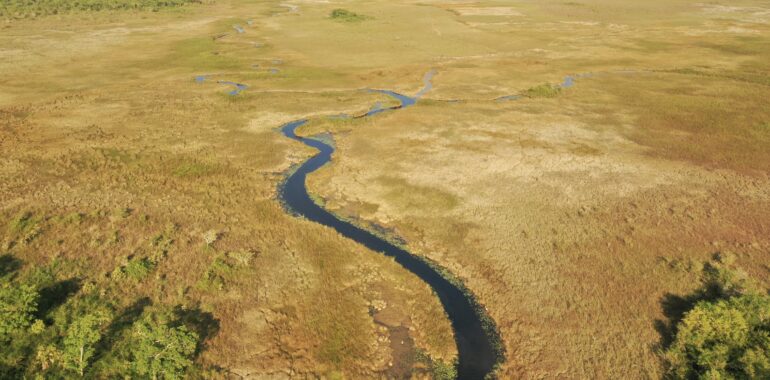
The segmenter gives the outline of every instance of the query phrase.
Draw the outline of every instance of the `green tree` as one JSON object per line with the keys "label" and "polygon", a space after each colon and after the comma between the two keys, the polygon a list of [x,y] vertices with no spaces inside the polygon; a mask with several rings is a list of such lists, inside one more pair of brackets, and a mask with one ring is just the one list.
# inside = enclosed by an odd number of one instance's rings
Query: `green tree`
{"label": "green tree", "polygon": [[672,377],[680,379],[737,379],[770,379],[770,296],[759,294],[747,294],[714,301],[702,301],[686,314],[680,325],[674,342],[664,354],[670,365],[670,373]]}
{"label": "green tree", "polygon": [[27,285],[20,285],[4,284],[0,286],[0,338],[6,338],[13,334],[23,331],[32,324],[35,319],[35,314],[38,308],[39,294],[34,287]]}
{"label": "green tree", "polygon": [[141,377],[148,377],[154,379],[174,379],[181,378],[187,369],[192,364],[198,341],[198,335],[183,325],[176,325],[172,313],[166,310],[161,311],[149,312],[139,321],[135,325],[133,329],[134,342],[131,348],[131,359],[134,372]]}
{"label": "green tree", "polygon": [[100,312],[96,312],[83,315],[74,320],[67,330],[63,342],[63,358],[66,367],[76,371],[82,376],[88,365],[89,361],[95,352],[95,346],[102,337],[101,328],[104,323],[108,320],[107,316]]}

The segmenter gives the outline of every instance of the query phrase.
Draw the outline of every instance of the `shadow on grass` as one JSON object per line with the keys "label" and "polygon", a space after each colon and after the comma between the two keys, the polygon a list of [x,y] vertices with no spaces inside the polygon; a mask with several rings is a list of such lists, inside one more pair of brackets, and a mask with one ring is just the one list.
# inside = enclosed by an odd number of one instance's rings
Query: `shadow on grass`
{"label": "shadow on grass", "polygon": [[196,356],[198,355],[206,348],[205,343],[219,332],[220,327],[220,323],[211,313],[202,311],[199,308],[189,309],[178,306],[174,308],[174,315],[178,318],[178,322],[184,325],[192,331],[196,332],[199,337],[196,349]]}
{"label": "shadow on grass", "polygon": [[666,320],[655,320],[655,327],[660,335],[660,347],[663,349],[668,349],[675,339],[677,332],[677,327],[687,313],[695,307],[699,302],[714,302],[720,299],[728,298],[726,284],[721,282],[718,276],[718,268],[711,264],[707,264],[704,268],[704,280],[702,286],[694,291],[690,294],[682,296],[669,293],[665,294],[661,300],[661,304]]}
{"label": "shadow on grass", "polygon": [[694,294],[683,296],[667,293],[661,298],[661,303],[666,320],[655,320],[655,328],[658,332],[660,336],[660,346],[664,349],[668,349],[675,339],[677,331],[677,327],[684,317],[687,312],[693,309],[698,302],[708,299],[702,291],[696,291]]}
{"label": "shadow on grass", "polygon": [[93,360],[94,362],[108,353],[111,352],[116,343],[120,338],[125,330],[130,328],[142,315],[145,308],[151,305],[152,301],[147,297],[141,297],[133,303],[122,310],[110,323],[102,337],[96,345],[95,356]]}
{"label": "shadow on grass", "polygon": [[79,291],[81,287],[80,280],[76,278],[60,281],[44,287],[39,290],[40,297],[38,305],[38,316],[43,317],[49,314],[52,310],[65,303],[69,297],[73,295]]}
{"label": "shadow on grass", "polygon": [[0,278],[1,278],[14,273],[20,269],[22,264],[21,260],[20,260],[13,256],[9,254],[0,255]]}

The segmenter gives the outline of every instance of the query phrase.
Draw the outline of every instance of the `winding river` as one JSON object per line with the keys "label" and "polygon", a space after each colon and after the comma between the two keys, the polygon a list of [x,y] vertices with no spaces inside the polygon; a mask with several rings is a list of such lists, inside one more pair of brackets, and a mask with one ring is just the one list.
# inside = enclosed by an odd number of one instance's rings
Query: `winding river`
{"label": "winding river", "polygon": [[[290,211],[309,220],[332,228],[342,235],[372,250],[394,258],[397,262],[428,284],[439,298],[450,320],[454,330],[459,360],[457,368],[459,379],[482,379],[493,371],[495,367],[503,358],[503,354],[498,343],[500,339],[492,321],[478,304],[468,290],[442,276],[440,269],[415,255],[367,230],[339,218],[313,201],[306,188],[306,177],[331,161],[334,147],[317,138],[296,136],[295,130],[309,121],[304,119],[291,122],[281,127],[281,132],[287,137],[317,149],[318,153],[303,163],[287,177],[279,189],[279,197]],[[370,117],[380,113],[408,107],[415,104],[421,96],[432,88],[431,79],[435,72],[430,72],[424,77],[425,87],[412,98],[389,90],[370,90],[388,95],[398,100],[401,104],[389,108],[375,107],[365,114],[356,117]]]}

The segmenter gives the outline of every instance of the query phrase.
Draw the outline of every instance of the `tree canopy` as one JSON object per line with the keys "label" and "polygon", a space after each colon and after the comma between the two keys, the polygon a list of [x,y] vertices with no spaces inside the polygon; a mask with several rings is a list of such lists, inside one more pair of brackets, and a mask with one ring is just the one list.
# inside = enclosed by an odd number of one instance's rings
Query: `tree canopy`
{"label": "tree canopy", "polygon": [[183,325],[175,325],[175,319],[172,313],[167,310],[147,313],[134,327],[133,332],[134,342],[131,355],[134,371],[137,375],[154,379],[180,379],[188,367],[192,365],[192,359],[196,349],[199,336]]}
{"label": "tree canopy", "polygon": [[664,355],[669,365],[669,373],[672,378],[683,379],[770,379],[770,296],[759,290],[743,275],[720,266],[707,267],[705,285],[702,295],[706,298],[697,303],[684,317],[678,325],[675,339]]}
{"label": "tree canopy", "polygon": [[35,319],[35,315],[38,307],[39,295],[34,287],[27,285],[4,284],[0,286],[0,339],[6,339],[11,335],[24,330],[32,324]]}

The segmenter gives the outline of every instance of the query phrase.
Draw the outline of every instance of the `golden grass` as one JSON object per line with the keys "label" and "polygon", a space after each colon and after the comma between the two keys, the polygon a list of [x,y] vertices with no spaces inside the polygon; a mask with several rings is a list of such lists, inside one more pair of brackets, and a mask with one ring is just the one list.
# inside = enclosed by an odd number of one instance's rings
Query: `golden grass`
{"label": "golden grass", "polygon": [[[220,320],[221,328],[199,361],[240,375],[369,378],[387,373],[392,356],[388,328],[374,320],[373,309],[407,326],[416,348],[448,363],[456,356],[449,324],[431,290],[392,261],[364,249],[315,224],[286,215],[274,197],[284,171],[313,152],[282,137],[275,129],[287,121],[318,115],[362,114],[378,101],[391,106],[390,98],[360,90],[382,87],[413,95],[430,68],[439,70],[427,99],[411,108],[354,121],[318,120],[302,128],[302,134],[331,130],[339,148],[332,165],[311,178],[311,190],[336,212],[393,229],[415,251],[437,261],[467,283],[499,325],[507,352],[500,378],[659,378],[657,320],[665,320],[661,298],[668,293],[684,294],[697,285],[697,265],[718,250],[735,251],[740,265],[761,281],[767,281],[766,256],[770,248],[768,176],[768,23],[757,0],[743,0],[724,8],[687,1],[620,2],[604,0],[520,3],[492,1],[456,6],[442,2],[352,3],[344,7],[373,18],[357,23],[337,23],[327,16],[338,4],[298,2],[296,12],[276,2],[221,1],[176,12],[67,15],[4,24],[0,37],[0,189],[3,249],[25,261],[25,270],[60,259],[62,276],[82,276],[125,305],[144,295],[158,303],[199,305]],[[496,102],[498,98],[577,74],[588,74],[552,96]],[[124,279],[114,278],[115,270],[146,258],[158,261],[147,273]],[[217,80],[245,83],[250,87],[235,98]],[[249,265],[239,265],[236,252],[255,252]],[[203,237],[210,230],[222,236],[208,247]],[[196,84],[195,75],[211,75]]]}

